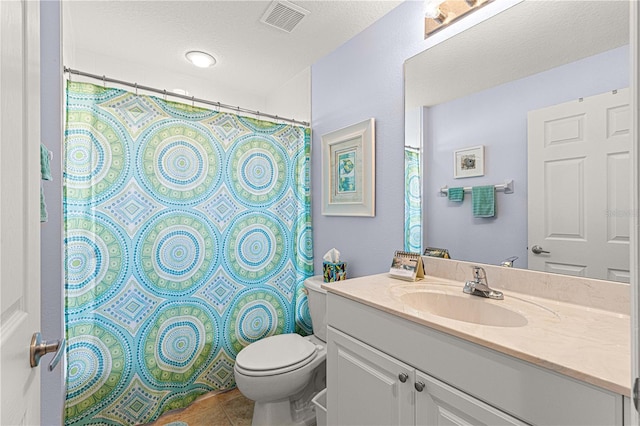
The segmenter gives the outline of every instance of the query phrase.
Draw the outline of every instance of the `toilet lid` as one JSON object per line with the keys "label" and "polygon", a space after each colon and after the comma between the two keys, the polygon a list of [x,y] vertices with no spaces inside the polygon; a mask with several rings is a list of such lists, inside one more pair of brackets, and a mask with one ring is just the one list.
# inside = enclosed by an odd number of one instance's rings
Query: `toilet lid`
{"label": "toilet lid", "polygon": [[316,350],[316,345],[312,343],[298,334],[293,333],[271,336],[253,343],[241,350],[236,357],[236,364],[244,370],[257,371],[266,371],[282,369],[287,367],[304,365],[303,364],[314,357]]}

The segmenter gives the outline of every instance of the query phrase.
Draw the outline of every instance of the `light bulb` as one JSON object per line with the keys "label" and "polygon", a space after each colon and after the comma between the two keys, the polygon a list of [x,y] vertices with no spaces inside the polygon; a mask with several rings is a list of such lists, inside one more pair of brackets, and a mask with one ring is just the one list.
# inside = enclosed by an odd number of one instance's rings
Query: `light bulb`
{"label": "light bulb", "polygon": [[186,58],[194,65],[201,68],[207,68],[212,66],[216,64],[216,60],[214,57],[207,53],[199,51],[190,51],[185,54]]}
{"label": "light bulb", "polygon": [[425,17],[430,18],[435,20],[439,23],[443,23],[447,16],[441,11],[439,7],[446,0],[427,0],[425,3]]}
{"label": "light bulb", "polygon": [[439,7],[441,3],[440,1],[427,0],[425,4],[425,17],[434,19],[438,17],[439,16],[441,12],[439,8]]}

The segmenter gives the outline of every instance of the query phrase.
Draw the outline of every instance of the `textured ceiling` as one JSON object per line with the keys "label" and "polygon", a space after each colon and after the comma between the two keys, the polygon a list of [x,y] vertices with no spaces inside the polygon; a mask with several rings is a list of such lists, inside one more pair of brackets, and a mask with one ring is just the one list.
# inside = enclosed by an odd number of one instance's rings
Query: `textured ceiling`
{"label": "textured ceiling", "polygon": [[434,105],[534,74],[627,44],[629,39],[629,7],[627,1],[619,0],[595,1],[591,0],[555,1],[527,0],[476,26],[410,59],[405,68],[407,107]]}
{"label": "textured ceiling", "polygon": [[[310,12],[290,34],[259,22],[271,1],[81,1],[76,0],[63,2],[63,29],[65,49],[95,52],[125,62],[140,63],[178,73],[206,79],[260,96],[266,96],[319,59],[338,47],[398,5],[402,1],[314,1],[296,0],[292,1]],[[204,70],[195,68],[183,59],[187,50],[202,50],[213,54],[218,61],[217,66]]]}

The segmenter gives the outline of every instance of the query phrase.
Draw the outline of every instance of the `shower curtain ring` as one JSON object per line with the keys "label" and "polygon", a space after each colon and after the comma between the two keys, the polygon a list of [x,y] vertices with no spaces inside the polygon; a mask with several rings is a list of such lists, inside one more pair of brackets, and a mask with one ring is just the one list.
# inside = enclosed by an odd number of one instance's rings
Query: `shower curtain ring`
{"label": "shower curtain ring", "polygon": [[105,83],[106,78],[104,74],[103,75],[102,77],[103,81],[103,88],[106,88],[106,81]]}
{"label": "shower curtain ring", "polygon": [[135,93],[137,97],[138,94],[138,83],[136,83],[138,82],[134,83],[135,89]]}
{"label": "shower curtain ring", "polygon": [[191,97],[192,103],[192,107],[194,107],[194,96]]}
{"label": "shower curtain ring", "polygon": [[166,102],[167,98],[167,93],[166,89],[163,89],[164,95],[164,99]]}

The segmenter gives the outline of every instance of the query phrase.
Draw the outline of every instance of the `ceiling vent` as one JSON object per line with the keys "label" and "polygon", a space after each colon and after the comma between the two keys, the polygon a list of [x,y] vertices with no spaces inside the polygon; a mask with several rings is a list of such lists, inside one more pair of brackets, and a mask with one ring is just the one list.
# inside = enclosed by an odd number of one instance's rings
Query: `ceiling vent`
{"label": "ceiling vent", "polygon": [[290,33],[309,12],[301,7],[287,1],[281,0],[275,0],[269,7],[263,16],[260,21],[283,31]]}

